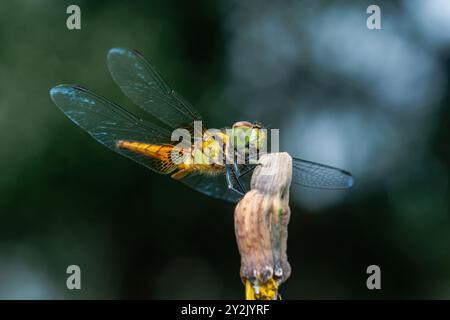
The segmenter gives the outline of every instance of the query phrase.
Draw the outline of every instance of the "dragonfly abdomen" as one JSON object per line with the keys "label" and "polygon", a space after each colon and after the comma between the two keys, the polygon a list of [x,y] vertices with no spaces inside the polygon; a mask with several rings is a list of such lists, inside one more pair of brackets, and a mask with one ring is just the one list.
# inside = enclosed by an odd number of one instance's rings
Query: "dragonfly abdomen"
{"label": "dragonfly abdomen", "polygon": [[[172,160],[172,154],[174,147],[173,145],[156,144],[152,144],[140,142],[123,140],[119,140],[116,144],[117,148],[123,149],[142,154],[150,158],[154,159],[156,163],[153,168],[162,173],[171,173],[177,168],[180,170],[171,177],[179,179],[189,173],[194,172],[210,176],[214,176],[221,173],[225,170],[224,166],[218,163],[215,163],[200,151],[198,151],[196,157],[194,156],[194,152],[192,152],[192,158],[181,161],[184,154],[183,149],[179,149],[180,163],[174,163]],[[200,152],[201,156],[198,155],[199,152]]]}
{"label": "dragonfly abdomen", "polygon": [[156,144],[152,144],[134,141],[118,140],[116,144],[117,148],[128,150],[133,152],[142,154],[146,156],[155,160],[152,168],[159,172],[164,173],[169,173],[173,171],[177,168],[177,164],[172,161],[172,151],[174,147],[173,145]]}
{"label": "dragonfly abdomen", "polygon": [[119,140],[116,144],[117,147],[146,155],[151,157],[160,159],[164,158],[165,159],[168,155],[170,158],[170,154],[173,148],[173,145],[163,145],[151,144],[139,142],[131,141]]}

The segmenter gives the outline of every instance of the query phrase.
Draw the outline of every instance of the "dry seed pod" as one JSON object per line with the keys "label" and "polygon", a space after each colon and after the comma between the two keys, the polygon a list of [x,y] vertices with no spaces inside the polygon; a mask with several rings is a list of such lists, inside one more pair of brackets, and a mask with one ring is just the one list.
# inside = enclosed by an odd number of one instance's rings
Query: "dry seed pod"
{"label": "dry seed pod", "polygon": [[235,229],[238,246],[241,257],[241,278],[246,286],[246,299],[278,299],[278,286],[290,276],[291,269],[287,259],[287,227],[290,215],[289,203],[289,190],[292,174],[292,158],[286,153],[273,153],[262,156],[253,174],[251,184],[252,189],[244,196],[235,208]]}

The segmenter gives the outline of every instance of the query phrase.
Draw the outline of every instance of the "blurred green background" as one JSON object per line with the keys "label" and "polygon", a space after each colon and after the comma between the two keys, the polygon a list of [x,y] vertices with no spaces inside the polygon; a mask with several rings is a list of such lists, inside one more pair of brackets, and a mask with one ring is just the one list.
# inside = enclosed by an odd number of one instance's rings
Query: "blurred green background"
{"label": "blurred green background", "polygon": [[[233,215],[234,205],[206,197],[167,177],[156,174],[100,145],[68,120],[49,99],[49,88],[60,83],[80,83],[137,113],[141,112],[115,86],[106,68],[106,52],[117,45],[138,49],[152,62],[169,83],[201,112],[211,128],[229,125],[238,120],[257,120],[280,130],[281,147],[294,156],[345,168],[355,174],[356,186],[348,191],[318,191],[292,187],[288,250],[293,276],[280,288],[284,298],[450,298],[449,122],[450,36],[450,4],[444,0],[381,1],[382,30],[366,29],[366,9],[373,1],[218,1],[75,1],[25,0],[0,2],[0,208],[0,299],[156,298],[243,298],[244,290],[239,278],[240,261],[234,234]],[[82,290],[66,290],[66,267],[74,263],[82,267]],[[74,3],[81,7],[82,30],[66,29],[66,7]],[[366,289],[366,268],[372,264],[380,265],[382,290]]]}

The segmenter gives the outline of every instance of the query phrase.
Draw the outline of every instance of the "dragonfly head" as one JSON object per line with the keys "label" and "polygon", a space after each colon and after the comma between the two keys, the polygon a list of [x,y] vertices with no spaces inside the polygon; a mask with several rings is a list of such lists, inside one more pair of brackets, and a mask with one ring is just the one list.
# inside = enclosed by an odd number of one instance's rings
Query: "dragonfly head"
{"label": "dragonfly head", "polygon": [[266,130],[263,130],[262,126],[259,122],[239,121],[234,123],[232,129],[232,138],[235,144],[235,149],[239,152],[244,152],[248,154],[249,150],[253,149],[258,152],[264,148],[266,144],[266,139],[267,137]]}

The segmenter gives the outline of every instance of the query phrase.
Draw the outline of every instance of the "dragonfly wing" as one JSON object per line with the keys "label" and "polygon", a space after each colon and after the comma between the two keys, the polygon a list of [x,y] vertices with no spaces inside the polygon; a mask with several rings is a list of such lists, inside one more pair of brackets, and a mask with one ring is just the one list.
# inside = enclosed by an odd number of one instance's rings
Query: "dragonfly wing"
{"label": "dragonfly wing", "polygon": [[66,85],[59,85],[50,90],[51,97],[55,104],[60,108],[62,112],[76,124],[85,130],[95,139],[109,148],[159,173],[165,173],[160,167],[161,163],[159,163],[154,159],[144,155],[116,147],[117,141],[124,140],[157,144],[170,143],[170,132],[155,125],[138,118],[118,105],[80,86]]}
{"label": "dragonfly wing", "polygon": [[114,80],[125,94],[137,105],[173,129],[183,127],[188,124],[193,125],[193,121],[198,120],[202,120],[200,114],[185,100],[167,85],[163,78],[159,75],[150,63],[137,51],[125,48],[113,48],[108,53],[107,59],[110,72]]}
{"label": "dragonfly wing", "polygon": [[293,183],[308,187],[327,189],[344,189],[349,188],[353,185],[354,179],[350,173],[341,169],[304,160],[296,158],[293,158]]}

